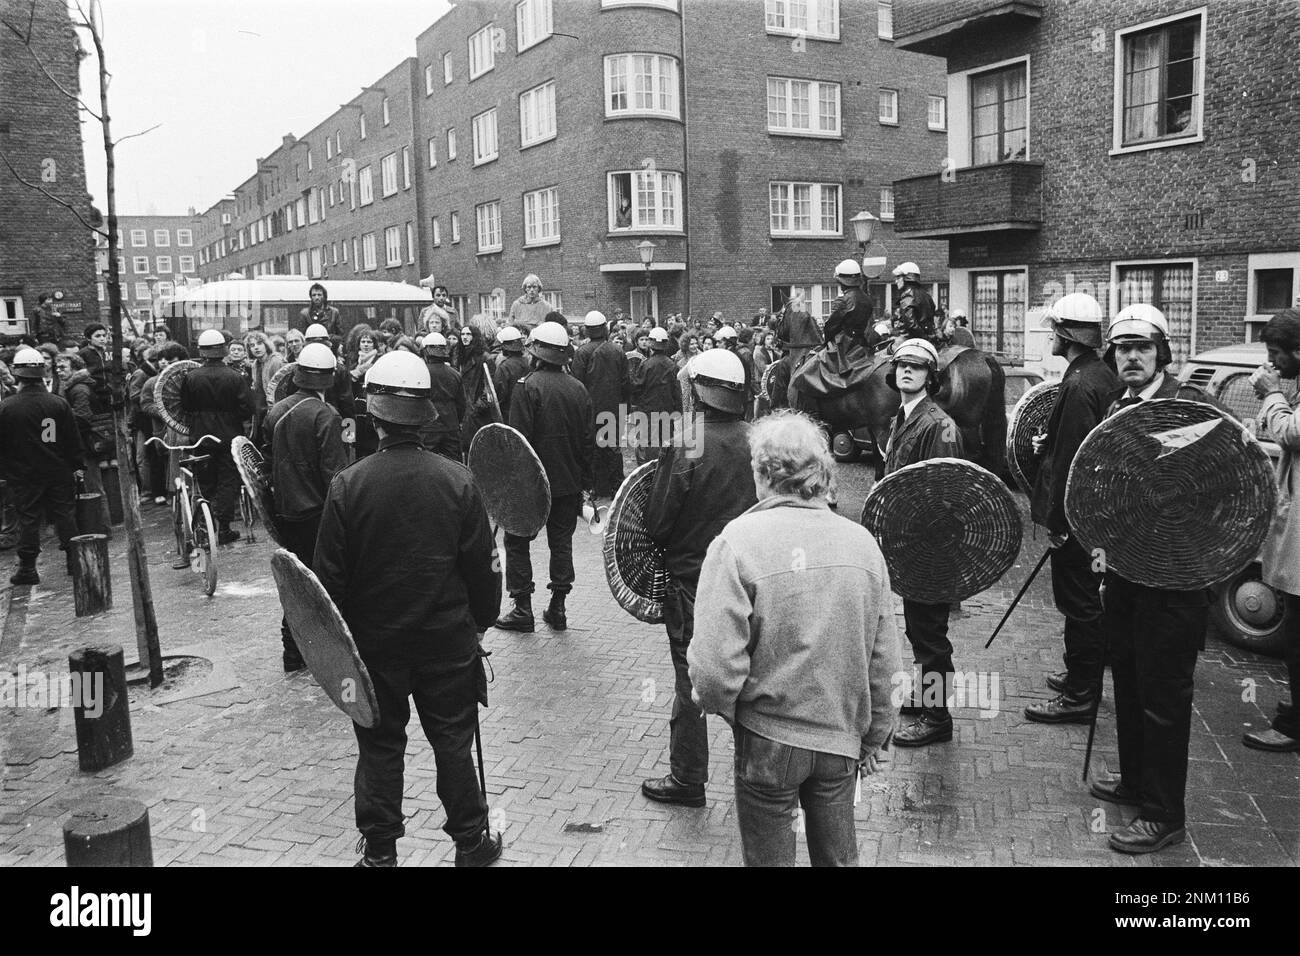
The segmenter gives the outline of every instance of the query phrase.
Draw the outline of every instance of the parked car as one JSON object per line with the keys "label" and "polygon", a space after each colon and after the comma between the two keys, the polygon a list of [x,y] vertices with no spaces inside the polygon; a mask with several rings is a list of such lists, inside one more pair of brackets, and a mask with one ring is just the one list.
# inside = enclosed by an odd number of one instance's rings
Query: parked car
{"label": "parked car", "polygon": [[[1262,582],[1260,565],[1258,560],[1215,588],[1215,602],[1211,609],[1211,623],[1216,632],[1233,645],[1270,656],[1282,656],[1284,640],[1283,627],[1285,604],[1280,594]],[[1196,355],[1186,362],[1179,373],[1179,380],[1199,386],[1216,398],[1253,433],[1261,403],[1249,382],[1250,373],[1268,360],[1264,343],[1254,342],[1210,350]],[[1260,444],[1276,462],[1280,454],[1279,446],[1262,438]],[[1295,380],[1282,380],[1287,400],[1293,399],[1296,391]]]}

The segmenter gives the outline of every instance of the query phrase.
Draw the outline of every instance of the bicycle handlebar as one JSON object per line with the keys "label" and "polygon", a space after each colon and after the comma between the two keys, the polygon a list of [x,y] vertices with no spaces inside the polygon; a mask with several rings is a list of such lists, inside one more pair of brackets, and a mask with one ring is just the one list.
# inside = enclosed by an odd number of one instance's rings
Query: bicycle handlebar
{"label": "bicycle handlebar", "polygon": [[214,443],[220,443],[220,439],[213,435],[208,434],[201,437],[195,444],[191,445],[172,446],[167,444],[161,438],[154,436],[146,440],[145,444],[147,445],[152,442],[156,442],[169,451],[185,451],[197,449],[206,441],[210,441]]}

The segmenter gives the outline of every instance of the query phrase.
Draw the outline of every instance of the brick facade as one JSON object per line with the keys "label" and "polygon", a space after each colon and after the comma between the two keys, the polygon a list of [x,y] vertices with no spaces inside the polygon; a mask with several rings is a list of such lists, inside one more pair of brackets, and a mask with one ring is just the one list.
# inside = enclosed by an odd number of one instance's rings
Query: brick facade
{"label": "brick facade", "polygon": [[[188,282],[197,282],[199,278],[198,263],[201,219],[196,215],[179,216],[119,216],[119,275],[124,316],[131,316],[138,323],[147,323],[156,297],[168,296]],[[96,236],[96,270],[101,276],[108,265],[108,243],[105,237]],[[108,314],[109,302],[102,278],[98,285],[98,295],[104,315]],[[150,276],[157,280],[151,285]]]}

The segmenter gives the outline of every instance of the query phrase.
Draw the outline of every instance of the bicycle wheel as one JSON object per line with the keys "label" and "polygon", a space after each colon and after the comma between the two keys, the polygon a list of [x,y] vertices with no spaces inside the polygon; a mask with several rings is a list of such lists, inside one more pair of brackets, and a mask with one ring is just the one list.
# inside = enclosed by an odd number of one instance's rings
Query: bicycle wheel
{"label": "bicycle wheel", "polygon": [[241,520],[246,532],[247,540],[252,541],[256,540],[253,533],[256,522],[257,514],[247,489],[241,486],[239,501]]}
{"label": "bicycle wheel", "polygon": [[217,568],[215,559],[217,534],[211,510],[207,502],[200,499],[194,522],[194,534],[196,549],[196,560],[200,562],[199,569],[204,577],[204,589],[207,596],[214,595],[217,582]]}

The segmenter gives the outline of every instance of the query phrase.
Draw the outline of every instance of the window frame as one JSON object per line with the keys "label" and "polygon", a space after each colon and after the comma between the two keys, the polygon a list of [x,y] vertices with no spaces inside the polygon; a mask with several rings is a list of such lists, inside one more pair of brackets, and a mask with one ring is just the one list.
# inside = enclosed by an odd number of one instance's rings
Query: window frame
{"label": "window frame", "polygon": [[998,158],[991,162],[978,165],[995,165],[1007,162],[1029,161],[1032,157],[1031,148],[1031,117],[1030,66],[1027,56],[1014,60],[992,65],[987,68],[974,71],[966,75],[966,126],[965,147],[967,151],[968,165],[975,167],[974,98],[971,94],[971,88],[977,79],[995,74],[1005,74],[1017,69],[1023,70],[1025,91],[1024,106],[1025,123],[1024,130],[1024,156],[1020,158],[1005,159],[1001,158],[1006,151],[1005,138],[1007,130],[1004,125],[1006,100],[1002,98],[1001,83],[999,88],[998,111]]}
{"label": "window frame", "polygon": [[877,39],[894,41],[893,16],[894,12],[892,0],[877,0]]}
{"label": "window frame", "polygon": [[371,232],[362,235],[361,239],[362,251],[362,271],[370,272],[377,269],[376,233]]}
{"label": "window frame", "polygon": [[401,267],[402,263],[402,239],[401,226],[386,226],[384,230],[385,248],[385,268]]}
{"label": "window frame", "polygon": [[428,152],[428,168],[437,168],[436,149],[436,142],[437,136],[429,137],[427,144]]}
{"label": "window frame", "polygon": [[[878,120],[880,125],[895,126],[900,126],[900,91],[894,88],[880,87],[878,91]],[[886,94],[892,94],[892,116],[885,116],[883,109],[883,99]]]}
{"label": "window frame", "polygon": [[149,244],[148,241],[148,230],[144,229],[130,229],[131,248],[147,248]]}
{"label": "window frame", "polygon": [[[520,151],[555,139],[558,134],[558,125],[555,90],[555,81],[551,79],[519,94]],[[548,87],[550,91],[549,98],[549,133],[529,138],[525,136],[525,116],[536,116],[537,110],[531,107],[525,108],[524,97],[532,97],[530,104],[536,102],[537,95]]]}
{"label": "window frame", "polygon": [[[515,19],[517,35],[517,53],[521,53],[538,45],[554,34],[554,13],[552,0],[520,0],[515,5]],[[545,9],[545,19],[546,25],[545,32],[526,43],[523,14],[525,7],[539,7]]]}
{"label": "window frame", "polygon": [[[1200,270],[1198,256],[1179,256],[1164,258],[1150,258],[1134,260],[1111,260],[1110,276],[1111,280],[1109,300],[1111,316],[1118,313],[1122,284],[1120,274],[1122,270],[1132,268],[1149,268],[1162,272],[1167,268],[1191,267],[1189,329],[1188,333],[1186,359],[1198,353],[1197,336]],[[1164,311],[1157,296],[1157,301],[1149,303]],[[1158,280],[1154,285],[1159,286]]]}
{"label": "window frame", "polygon": [[449,85],[454,81],[454,70],[450,51],[442,53],[443,73],[443,80],[444,86]]}
{"label": "window frame", "polygon": [[[767,35],[796,37],[824,42],[840,42],[841,37],[839,0],[803,0],[808,16],[809,30],[791,26],[773,26],[772,21],[775,10],[779,7],[783,19],[788,23],[790,19],[790,4],[794,0],[764,0],[764,25]],[[829,34],[816,33],[811,28],[819,19],[815,12],[821,3],[830,3],[832,7],[833,32]]]}
{"label": "window frame", "polygon": [[[368,164],[358,171],[358,180],[360,199],[360,205],[364,207],[374,202],[373,183],[373,173],[371,164]],[[298,225],[302,225],[301,218]]]}
{"label": "window frame", "polygon": [[[468,78],[470,82],[495,69],[495,52],[493,32],[496,28],[494,23],[489,23],[467,37],[468,59]],[[476,63],[482,57],[486,57],[486,65],[476,71]],[[484,49],[480,54],[476,55],[475,48],[476,39],[479,43]]]}
{"label": "window frame", "polygon": [[435,89],[434,78],[434,65],[430,63],[424,67],[425,93],[426,97],[432,95]]}
{"label": "window frame", "polygon": [[170,230],[165,228],[156,228],[152,230],[153,245],[157,248],[170,247]]}
{"label": "window frame", "polygon": [[459,223],[459,214],[457,210],[450,213],[450,224],[452,237],[451,244],[457,244],[461,241]]}
{"label": "window frame", "polygon": [[189,229],[178,228],[176,232],[177,242],[177,247],[193,247],[193,231]]}
{"label": "window frame", "polygon": [[[475,205],[476,231],[476,255],[486,255],[499,253],[503,251],[503,241],[501,219],[501,200],[493,200]],[[484,213],[495,209],[495,243],[490,242],[484,245]],[[491,227],[491,221],[486,224]],[[489,228],[489,240],[491,237]]]}
{"label": "window frame", "polygon": [[[603,58],[604,94],[604,117],[608,120],[632,118],[660,118],[681,121],[681,65],[678,59],[668,54],[645,51],[630,51],[607,54]],[[635,74],[632,69],[635,63],[635,57],[652,57],[654,66],[650,74],[652,100],[657,101],[661,94],[659,88],[662,81],[662,70],[657,70],[665,60],[673,65],[672,90],[673,108],[669,110],[654,108],[637,108],[633,103],[637,95]],[[612,104],[614,75],[612,71],[612,61],[626,61],[623,96],[628,104],[624,109],[616,109]]]}
{"label": "window frame", "polygon": [[[152,270],[150,269],[151,261],[151,257],[147,256],[132,256],[132,274],[149,274]],[[142,260],[144,264],[144,268],[139,268]]]}
{"label": "window frame", "polygon": [[403,145],[401,149],[402,171],[402,190],[411,188],[412,182],[412,173],[411,148],[407,145]]}
{"label": "window frame", "polygon": [[[930,131],[947,132],[948,127],[947,116],[947,95],[927,94],[927,127]],[[939,103],[941,117],[937,125],[933,118],[934,108],[935,103]]]}
{"label": "window frame", "polygon": [[[488,164],[499,158],[499,142],[498,107],[494,106],[473,116],[471,120],[472,158],[472,166],[476,167]],[[481,150],[481,138],[485,139],[487,134],[480,136],[481,120],[484,126],[490,118],[491,134],[491,151]]]}
{"label": "window frame", "polygon": [[405,225],[405,233],[407,249],[407,264],[415,264],[416,246],[415,226],[413,222],[408,221]]}
{"label": "window frame", "polygon": [[382,126],[389,126],[391,121],[390,106],[390,98],[386,95],[381,98],[381,110]]}
{"label": "window frame", "polygon": [[[1113,156],[1202,142],[1205,138],[1204,121],[1204,105],[1206,90],[1208,48],[1207,39],[1207,7],[1203,6],[1175,14],[1115,30],[1113,55],[1114,77],[1112,130],[1112,146],[1107,155]],[[1198,19],[1199,41],[1199,56],[1194,79],[1193,96],[1196,102],[1194,134],[1168,136],[1126,145],[1123,141],[1124,129],[1124,62],[1125,40],[1133,35],[1169,26],[1176,22]],[[1162,62],[1161,87],[1163,91],[1166,65]],[[1166,108],[1163,98],[1160,109]]]}
{"label": "window frame", "polygon": [[879,199],[879,220],[887,222],[892,222],[895,218],[895,198],[893,184],[883,184],[880,186]]}
{"label": "window frame", "polygon": [[[992,334],[994,338],[994,350],[1015,355],[1013,351],[1006,349],[1005,337],[1008,333],[1020,336],[1021,350],[1018,357],[1023,361],[1029,342],[1029,276],[1027,266],[1011,266],[1013,267],[971,268],[966,273],[967,290],[970,302],[968,312],[971,333],[978,340],[979,336]],[[976,290],[978,278],[986,275],[996,275],[998,287],[996,329],[991,333],[979,329],[976,302]],[[1020,302],[1022,314],[1018,328],[1008,325],[1005,310],[1008,301],[1005,292],[1005,278],[1009,275],[1022,276],[1024,295]]]}
{"label": "window frame", "polygon": [[441,239],[439,217],[435,215],[431,217],[431,230],[430,245],[435,248],[441,246]]}
{"label": "window frame", "polygon": [[161,276],[167,274],[175,274],[172,265],[173,257],[169,254],[165,255],[158,255],[154,256],[155,272]]}
{"label": "window frame", "polygon": [[[768,221],[769,237],[773,239],[814,239],[843,238],[844,234],[844,183],[838,182],[769,180]],[[837,190],[836,213],[838,229],[833,231],[822,228],[814,228],[807,230],[784,229],[778,230],[773,227],[772,218],[773,190],[781,186],[789,187],[788,206],[786,212],[787,218],[792,223],[794,219],[794,187],[805,186],[811,187],[809,197],[809,205],[810,213],[815,210],[818,224],[820,225],[823,200],[822,194],[824,187],[833,187]]]}
{"label": "window frame", "polygon": [[[767,131],[769,135],[774,135],[821,139],[843,139],[843,95],[842,84],[836,81],[768,75],[766,79],[767,117]],[[808,84],[808,116],[810,124],[815,120],[820,123],[821,116],[820,105],[823,86],[835,89],[836,109],[836,129],[830,132],[811,127],[804,129],[791,126],[775,127],[771,126],[771,86],[773,82],[784,83],[785,118],[788,122],[793,117],[793,83]]]}
{"label": "window frame", "polygon": [[[177,271],[182,274],[193,273],[196,271],[196,263],[194,255],[177,256]],[[188,260],[188,268],[186,263]]]}
{"label": "window frame", "polygon": [[[553,185],[525,192],[521,195],[521,207],[524,226],[524,235],[523,244],[524,248],[533,248],[559,244],[562,240],[559,212],[559,186]],[[541,235],[537,238],[530,238],[530,233],[538,231],[532,228],[538,224],[536,220],[530,221],[529,208],[529,196],[539,196],[545,193],[553,193],[554,225],[554,235]],[[547,224],[553,220],[546,220]]]}
{"label": "window frame", "polygon": [[[684,232],[684,176],[680,170],[656,169],[625,169],[606,171],[607,191],[607,229],[609,233],[624,235],[646,233],[680,234]],[[674,206],[676,225],[663,226],[663,202],[656,203],[656,225],[639,225],[637,221],[640,191],[636,178],[629,179],[632,220],[631,225],[624,227],[616,226],[617,208],[617,191],[613,189],[615,176],[653,175],[658,179],[654,190],[657,196],[662,199],[665,175],[675,177]]]}
{"label": "window frame", "polygon": [[447,154],[447,162],[455,161],[457,157],[457,135],[455,127],[446,128]]}
{"label": "window frame", "polygon": [[381,196],[385,198],[394,195],[398,192],[398,171],[397,167],[398,155],[396,151],[382,157],[380,162],[381,182]]}
{"label": "window frame", "polygon": [[364,109],[359,113],[359,138],[363,140],[367,139],[367,124]]}

